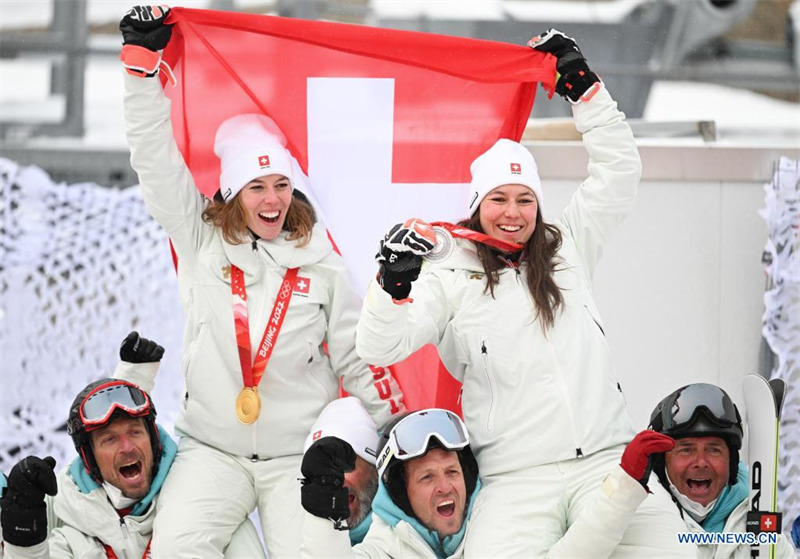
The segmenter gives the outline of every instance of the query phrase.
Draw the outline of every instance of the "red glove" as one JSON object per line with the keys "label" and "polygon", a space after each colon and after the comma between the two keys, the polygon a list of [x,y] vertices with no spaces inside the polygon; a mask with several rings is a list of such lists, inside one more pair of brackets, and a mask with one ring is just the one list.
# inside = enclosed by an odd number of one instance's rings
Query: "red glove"
{"label": "red glove", "polygon": [[637,434],[627,446],[622,456],[620,465],[625,472],[640,483],[648,491],[647,483],[652,470],[651,454],[666,452],[674,448],[675,442],[671,437],[651,430],[646,430]]}

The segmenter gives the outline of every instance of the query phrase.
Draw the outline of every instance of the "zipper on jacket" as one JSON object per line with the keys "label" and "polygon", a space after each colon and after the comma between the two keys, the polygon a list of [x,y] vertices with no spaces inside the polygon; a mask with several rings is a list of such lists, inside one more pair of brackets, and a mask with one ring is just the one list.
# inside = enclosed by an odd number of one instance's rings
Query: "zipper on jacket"
{"label": "zipper on jacket", "polygon": [[306,371],[311,378],[319,387],[323,396],[327,399],[331,398],[329,397],[328,391],[322,381],[313,373],[312,368],[315,353],[316,353],[314,345],[312,341],[308,340],[307,342],[308,346],[308,358],[306,367]]}
{"label": "zipper on jacket", "polygon": [[580,442],[576,428],[574,408],[571,400],[572,396],[566,385],[565,374],[560,362],[557,357],[551,343],[547,344],[550,353],[551,359],[557,368],[556,381],[560,390],[562,399],[567,410],[567,415],[569,419],[571,434],[576,445],[575,449],[577,458],[583,457],[583,453],[581,449]]}
{"label": "zipper on jacket", "polygon": [[588,304],[584,303],[584,307],[592,320],[598,328],[603,336],[605,337],[605,333],[603,328],[600,324],[595,318],[589,310]]}
{"label": "zipper on jacket", "polygon": [[490,366],[488,352],[485,337],[481,337],[481,353],[483,361],[484,369],[487,378],[490,391],[490,397],[489,410],[487,416],[487,431],[492,432],[493,428],[494,413],[496,408],[495,401],[497,391],[496,389],[494,376]]}
{"label": "zipper on jacket", "polygon": [[[257,435],[257,431],[258,419],[252,423],[251,435],[252,433],[252,441],[253,455],[250,461],[257,462],[259,459],[258,454]],[[256,386],[256,390],[258,389]]]}
{"label": "zipper on jacket", "polygon": [[120,526],[123,536],[125,540],[129,539],[129,530],[124,517],[120,517]]}

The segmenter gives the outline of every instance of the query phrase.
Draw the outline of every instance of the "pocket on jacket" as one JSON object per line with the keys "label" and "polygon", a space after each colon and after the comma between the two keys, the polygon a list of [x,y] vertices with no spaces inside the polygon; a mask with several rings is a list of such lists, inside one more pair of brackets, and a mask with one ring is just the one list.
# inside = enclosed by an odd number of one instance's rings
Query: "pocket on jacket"
{"label": "pocket on jacket", "polygon": [[486,426],[487,431],[492,432],[493,430],[494,419],[497,406],[498,392],[498,388],[492,367],[487,344],[486,337],[482,335],[480,348],[484,371],[489,389],[489,403]]}
{"label": "pocket on jacket", "polygon": [[600,320],[599,315],[595,309],[594,311],[589,303],[585,302],[583,304],[585,310],[589,317],[598,329],[604,338],[605,334],[604,328]]}

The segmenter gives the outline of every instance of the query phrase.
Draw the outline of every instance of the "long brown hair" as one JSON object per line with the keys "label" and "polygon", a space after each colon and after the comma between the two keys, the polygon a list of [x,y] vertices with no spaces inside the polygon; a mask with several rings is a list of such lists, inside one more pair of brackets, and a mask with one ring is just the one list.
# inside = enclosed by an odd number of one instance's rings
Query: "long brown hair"
{"label": "long brown hair", "polygon": [[[564,262],[556,255],[562,243],[562,234],[556,225],[544,223],[541,212],[537,212],[536,223],[533,234],[523,247],[521,261],[527,261],[526,283],[535,305],[537,315],[545,331],[553,326],[556,314],[564,303],[562,294],[553,277],[558,265]],[[475,243],[478,257],[483,267],[486,277],[486,285],[485,292],[494,297],[494,289],[499,281],[499,271],[506,266],[495,251],[483,243]],[[459,225],[479,232],[484,232],[480,224],[480,207],[471,218],[460,222]]]}
{"label": "long brown hair", "polygon": [[[216,198],[212,199],[203,211],[202,216],[204,221],[220,229],[224,240],[231,244],[240,244],[250,241],[244,210],[242,206],[241,198],[238,193],[230,202],[226,203]],[[297,247],[302,247],[310,243],[312,227],[316,221],[315,211],[304,194],[297,190],[293,190],[292,197],[282,229],[289,232],[287,240],[298,240]]]}

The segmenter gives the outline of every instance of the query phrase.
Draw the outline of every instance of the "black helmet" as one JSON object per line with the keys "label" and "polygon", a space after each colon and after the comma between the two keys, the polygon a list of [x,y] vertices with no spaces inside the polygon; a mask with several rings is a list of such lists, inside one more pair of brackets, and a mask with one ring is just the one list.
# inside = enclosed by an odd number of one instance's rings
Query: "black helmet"
{"label": "black helmet", "polygon": [[156,410],[148,394],[137,386],[124,380],[104,378],[87,385],[76,397],[70,408],[67,429],[89,475],[99,483],[104,482],[93,453],[90,432],[105,427],[119,417],[143,418],[149,435],[153,453],[153,475],[157,471],[161,456],[161,445],[155,420]]}
{"label": "black helmet", "polygon": [[415,517],[407,494],[403,462],[425,455],[430,449],[439,448],[457,453],[464,477],[467,503],[476,487],[478,478],[478,464],[470,447],[467,430],[461,419],[451,411],[437,408],[432,408],[404,414],[390,422],[381,429],[378,450],[377,468],[382,481],[394,503],[409,516]]}
{"label": "black helmet", "polygon": [[[740,450],[742,445],[743,431],[741,417],[737,408],[726,392],[713,384],[696,383],[682,387],[669,395],[660,402],[653,411],[650,418],[650,428],[676,439],[705,436],[722,438],[728,445],[730,454],[729,485],[736,485]],[[665,467],[663,453],[654,457],[654,469],[662,482],[666,484]]]}

